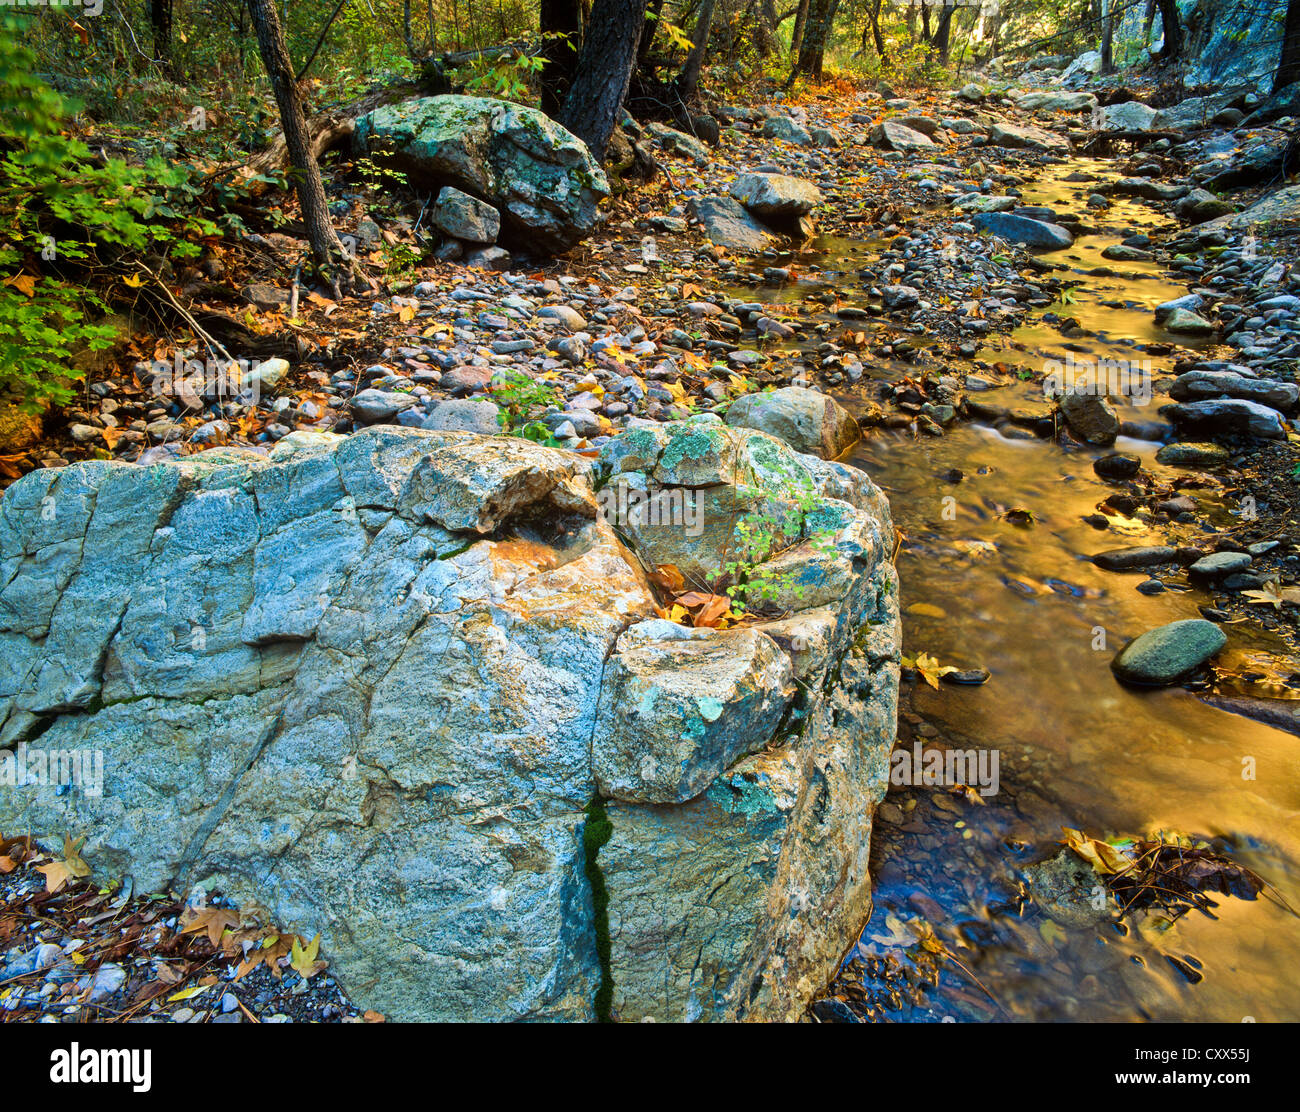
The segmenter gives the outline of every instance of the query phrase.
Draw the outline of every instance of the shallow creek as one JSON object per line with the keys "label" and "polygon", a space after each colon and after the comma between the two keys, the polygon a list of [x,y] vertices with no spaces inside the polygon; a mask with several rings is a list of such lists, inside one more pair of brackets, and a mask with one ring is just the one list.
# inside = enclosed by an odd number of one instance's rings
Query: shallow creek
{"label": "shallow creek", "polygon": [[[876,429],[849,457],[888,493],[903,539],[898,557],[904,613],[904,653],[992,674],[982,687],[903,685],[899,745],[932,744],[997,751],[1000,789],[981,803],[941,788],[893,786],[877,822],[873,855],[875,909],[841,982],[856,982],[875,1017],[892,1020],[1279,1020],[1300,1018],[1300,921],[1271,903],[1216,895],[1215,918],[1194,911],[1171,924],[1160,917],[1062,930],[1023,897],[1021,868],[1052,853],[1065,825],[1099,838],[1171,830],[1211,839],[1300,907],[1300,738],[1213,708],[1182,688],[1141,692],[1119,685],[1108,665],[1123,641],[1162,623],[1195,616],[1211,596],[1196,588],[1146,596],[1135,589],[1145,574],[1105,572],[1088,561],[1098,551],[1130,545],[1205,541],[1196,524],[1148,529],[1142,521],[1112,515],[1105,531],[1083,521],[1112,490],[1093,473],[1092,460],[1114,449],[1136,455],[1157,475],[1179,475],[1154,461],[1157,442],[1122,436],[1113,449],[1066,452],[1049,439],[1010,439],[988,425],[958,422],[937,438]],[[1155,262],[1108,262],[1100,251],[1128,235],[1158,227],[1160,216],[1141,203],[1122,198],[1098,215],[1084,206],[1097,181],[1066,182],[1071,173],[1117,178],[1108,163],[1077,160],[1048,171],[1023,191],[1023,203],[1079,214],[1092,231],[1066,250],[1040,256],[1083,279],[1070,300],[1036,312],[1010,337],[989,337],[976,359],[1041,369],[1045,360],[1075,357],[1149,360],[1156,383],[1170,379],[1172,360],[1142,350],[1174,340],[1154,323],[1153,308],[1187,291]],[[1247,623],[1231,626],[1223,661],[1293,670],[1282,647]],[[1010,386],[969,396],[1004,407],[1045,407],[1042,386],[1012,377]],[[834,239],[818,262],[848,281],[874,245]],[[1158,394],[1147,406],[1117,404],[1124,420],[1153,422],[1166,398]],[[928,963],[919,939],[930,930],[958,962]],[[1086,334],[1068,340],[1042,315],[1077,318]],[[1000,515],[1011,506],[1032,511],[1032,524],[1015,525]],[[1209,502],[1211,521],[1230,524],[1234,506]],[[899,378],[927,370],[920,359],[897,369]],[[1243,780],[1243,757],[1255,758],[1256,780]],[[849,389],[837,396],[852,409],[862,398]],[[771,289],[754,289],[755,300],[777,301]],[[919,995],[917,977],[939,982]],[[1104,265],[1113,275],[1082,275]]]}

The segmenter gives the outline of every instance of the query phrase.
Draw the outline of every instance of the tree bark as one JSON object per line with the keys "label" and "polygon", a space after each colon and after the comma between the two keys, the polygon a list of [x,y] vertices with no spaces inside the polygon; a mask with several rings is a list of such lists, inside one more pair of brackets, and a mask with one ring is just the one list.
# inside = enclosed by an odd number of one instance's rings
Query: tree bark
{"label": "tree bark", "polygon": [[795,70],[819,80],[822,76],[825,49],[839,5],[839,0],[811,0],[806,27]]}
{"label": "tree bark", "polygon": [[1113,43],[1114,21],[1113,0],[1100,0],[1101,4],[1102,31],[1101,50],[1101,74],[1109,74],[1114,72],[1113,51]]}
{"label": "tree bark", "polygon": [[878,57],[883,61],[886,57],[886,49],[880,26],[880,16],[881,0],[873,0],[868,12],[870,26]]}
{"label": "tree bark", "polygon": [[329,221],[329,213],[318,165],[315,157],[274,0],[247,0],[261,54],[278,106],[293,178],[313,255],[323,275],[337,292],[344,285],[351,285],[360,278]]}
{"label": "tree bark", "polygon": [[931,44],[937,49],[942,62],[946,63],[949,55],[952,21],[955,11],[955,0],[945,0],[941,10],[939,18]]}
{"label": "tree bark", "polygon": [[[561,110],[577,66],[582,39],[582,13],[580,0],[541,0],[539,26],[543,36],[541,54],[547,61],[541,72],[541,107],[549,116],[556,118]],[[548,34],[562,37],[546,38]]]}
{"label": "tree bark", "polygon": [[560,123],[584,141],[597,162],[603,161],[609,138],[618,120],[636,61],[638,45],[644,22],[645,0],[594,0],[585,41],[565,103],[557,118]]}
{"label": "tree bark", "polygon": [[677,87],[683,100],[688,100],[696,94],[703,62],[707,49],[710,30],[717,0],[703,0],[698,14],[692,40],[692,48],[677,79]]}
{"label": "tree bark", "polygon": [[174,72],[174,63],[172,55],[173,0],[149,0],[149,15],[154,49],[164,72],[171,76]]}
{"label": "tree bark", "polygon": [[648,58],[658,30],[660,16],[664,6],[664,0],[650,0],[647,9],[647,15],[643,28],[637,54],[637,64],[638,68],[644,65]]}
{"label": "tree bark", "polygon": [[1166,61],[1175,61],[1182,55],[1182,29],[1176,0],[1157,0],[1162,23],[1164,41],[1160,57]]}
{"label": "tree bark", "polygon": [[803,40],[805,34],[810,5],[810,0],[800,0],[795,17],[795,25],[792,32],[791,49],[791,55],[797,59],[800,53]]}
{"label": "tree bark", "polygon": [[1279,64],[1272,89],[1274,93],[1300,80],[1300,0],[1289,0],[1284,24],[1283,39]]}

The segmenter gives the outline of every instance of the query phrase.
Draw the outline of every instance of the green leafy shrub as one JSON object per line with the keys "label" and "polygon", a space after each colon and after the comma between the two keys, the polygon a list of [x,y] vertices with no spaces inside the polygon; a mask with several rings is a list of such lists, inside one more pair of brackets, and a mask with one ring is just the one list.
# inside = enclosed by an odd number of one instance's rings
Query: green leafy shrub
{"label": "green leafy shrub", "polygon": [[217,234],[216,226],[186,213],[190,187],[186,171],[156,158],[139,167],[118,159],[97,157],[85,144],[59,130],[75,107],[34,75],[34,56],[21,41],[22,23],[12,16],[0,20],[0,392],[35,410],[50,402],[65,402],[73,396],[69,385],[81,375],[70,363],[75,352],[103,350],[113,344],[114,330],[92,320],[108,311],[102,297],[68,275],[83,277],[111,263],[132,286],[141,284],[132,256],[191,257],[201,250],[187,238]]}

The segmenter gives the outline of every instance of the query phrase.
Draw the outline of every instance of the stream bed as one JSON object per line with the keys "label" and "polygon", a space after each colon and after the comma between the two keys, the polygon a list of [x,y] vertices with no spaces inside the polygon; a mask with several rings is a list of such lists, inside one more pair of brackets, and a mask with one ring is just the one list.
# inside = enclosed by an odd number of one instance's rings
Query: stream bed
{"label": "stream bed", "polygon": [[[1155,475],[1183,475],[1154,461],[1159,441],[1122,435],[1113,448],[1066,451],[1051,439],[1011,437],[988,425],[958,421],[941,437],[874,428],[846,460],[868,472],[889,496],[902,540],[897,559],[902,586],[905,655],[929,654],[943,665],[991,673],[982,687],[904,682],[898,745],[982,750],[999,763],[996,793],[895,784],[877,816],[872,857],[875,909],[834,988],[861,1017],[892,1021],[1069,1020],[1294,1020],[1300,1017],[1300,921],[1273,902],[1215,895],[1215,910],[1170,920],[1147,913],[1070,930],[1047,918],[1026,894],[1024,866],[1050,856],[1068,826],[1099,838],[1167,831],[1202,837],[1266,879],[1294,907],[1300,902],[1300,737],[1212,707],[1186,689],[1135,690],[1116,682],[1109,663],[1125,641],[1160,624],[1196,616],[1212,596],[1191,586],[1146,596],[1135,589],[1145,574],[1106,572],[1089,562],[1097,551],[1131,545],[1190,543],[1201,526],[1172,524],[1155,531],[1140,519],[1111,514],[1102,530],[1084,521],[1112,491],[1091,466],[1111,450],[1137,455]],[[1172,377],[1173,356],[1158,355],[1175,339],[1154,323],[1154,306],[1185,294],[1187,288],[1155,261],[1109,262],[1100,253],[1111,245],[1164,219],[1137,201],[1119,197],[1100,215],[1084,207],[1098,180],[1118,177],[1106,162],[1076,159],[1050,169],[1023,189],[1022,202],[1080,214],[1089,228],[1070,248],[1038,256],[1082,281],[1067,300],[1035,312],[1012,335],[987,338],[975,359],[1041,369],[1048,360],[1109,358],[1136,361],[1158,382]],[[1284,675],[1295,670],[1286,648],[1252,623],[1232,624],[1221,664],[1250,664]],[[847,277],[877,245],[829,239],[819,265]],[[1012,378],[1013,384],[981,395],[1004,407],[1046,408],[1042,384]],[[1165,396],[1114,399],[1122,420],[1151,424]],[[1201,501],[1211,522],[1229,525],[1238,506]],[[1053,316],[1077,318],[1083,333],[1064,337]],[[854,388],[836,392],[843,405],[861,410],[864,397]],[[920,359],[898,367],[899,378],[926,370]],[[1254,758],[1254,780],[1243,777],[1243,758]],[[1016,522],[1002,516],[1008,508],[1030,511]],[[770,288],[753,295],[776,301]]]}

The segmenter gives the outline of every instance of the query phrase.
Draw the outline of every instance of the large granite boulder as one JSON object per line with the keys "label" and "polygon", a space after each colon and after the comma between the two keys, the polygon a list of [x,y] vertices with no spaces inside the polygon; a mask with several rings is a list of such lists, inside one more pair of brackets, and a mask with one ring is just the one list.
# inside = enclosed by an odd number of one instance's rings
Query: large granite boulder
{"label": "large granite boulder", "polygon": [[[797,535],[771,561],[787,591],[782,616],[720,631],[664,623],[637,556],[622,544],[580,458],[512,437],[376,426],[348,438],[292,433],[268,457],[226,448],[151,467],[93,461],[25,475],[0,498],[0,748],[101,751],[106,778],[99,795],[47,785],[0,786],[0,830],[30,831],[46,845],[86,834],[85,856],[104,879],[132,875],[139,890],[184,890],[197,883],[264,906],[278,924],[310,937],[319,931],[333,971],[355,1002],[399,1019],[593,1019],[600,984],[613,977],[615,1016],[797,1018],[870,911],[866,864],[872,812],[884,790],[897,686],[897,612],[887,504],[860,471],[801,455],[757,432],[725,430],[730,449],[709,461],[669,454],[674,426],[620,456],[674,481],[702,483],[743,459],[757,499],[784,503],[795,480],[808,479]],[[610,891],[606,940],[589,879],[599,873]],[[614,829],[597,856],[592,832],[604,808]]]}
{"label": "large granite boulder", "polygon": [[403,170],[412,184],[427,188],[449,185],[481,199],[499,211],[506,230],[527,246],[551,252],[565,251],[592,233],[599,221],[598,203],[610,194],[607,179],[585,144],[542,112],[510,102],[480,97],[445,95],[407,100],[378,108],[358,119],[354,140],[371,155]]}

